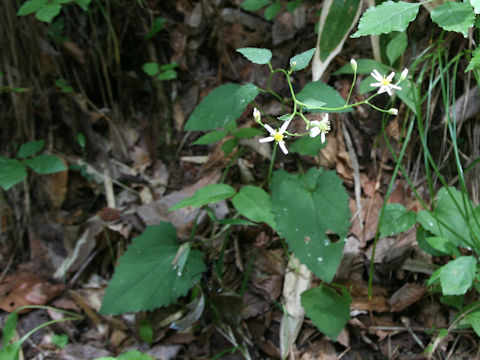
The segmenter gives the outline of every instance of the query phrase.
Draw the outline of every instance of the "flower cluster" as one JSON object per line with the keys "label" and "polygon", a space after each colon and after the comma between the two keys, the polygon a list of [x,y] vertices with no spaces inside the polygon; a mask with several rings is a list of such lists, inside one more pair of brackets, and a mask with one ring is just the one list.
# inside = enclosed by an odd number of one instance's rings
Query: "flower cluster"
{"label": "flower cluster", "polygon": [[[292,119],[285,121],[279,129],[273,129],[270,125],[261,123],[261,118],[260,113],[258,109],[254,108],[253,113],[254,120],[259,123],[268,131],[269,135],[268,137],[260,139],[259,142],[263,143],[276,141],[275,142],[286,156],[288,154],[288,150],[286,147],[284,138],[285,139],[288,134],[287,129]],[[310,128],[309,133],[311,137],[315,137],[321,134],[321,139],[322,143],[326,141],[326,135],[331,129],[330,123],[328,119],[328,114],[323,114],[323,119],[310,121],[308,125]]]}
{"label": "flower cluster", "polygon": [[[307,134],[292,134],[287,131],[289,125],[293,118],[293,113],[291,118],[284,122],[279,129],[273,129],[270,125],[261,123],[261,115],[258,109],[254,108],[253,113],[254,120],[266,129],[269,135],[259,140],[262,143],[274,141],[280,148],[285,155],[289,153],[284,140],[290,135],[298,136],[302,136]],[[378,70],[374,69],[371,75],[377,82],[372,83],[371,86],[379,88],[377,94],[387,93],[390,97],[393,95],[393,90],[403,90],[398,84],[407,78],[408,73],[408,69],[404,69],[401,74],[399,79],[396,83],[392,83],[395,76],[395,72],[391,72],[388,76],[381,74]],[[306,119],[301,112],[297,112],[303,119],[307,125],[308,134],[313,138],[319,135],[322,143],[326,142],[326,136],[332,128],[328,117],[328,113],[323,113],[320,119],[311,121]],[[398,109],[392,108],[386,110],[378,108],[364,99],[363,102],[380,111],[393,115],[398,115]],[[361,104],[359,103],[348,105],[351,93],[351,89],[345,105],[341,108],[327,108],[319,107],[315,109],[328,110],[340,110],[346,108]],[[355,75],[356,77],[357,63],[353,58],[350,63]],[[353,80],[352,89],[355,82]],[[305,104],[299,102],[302,106]]]}

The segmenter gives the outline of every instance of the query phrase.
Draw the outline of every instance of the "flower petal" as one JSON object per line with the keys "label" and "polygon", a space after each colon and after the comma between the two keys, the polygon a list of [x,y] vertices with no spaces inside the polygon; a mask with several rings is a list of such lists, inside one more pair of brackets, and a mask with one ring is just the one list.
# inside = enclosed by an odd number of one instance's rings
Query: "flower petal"
{"label": "flower petal", "polygon": [[310,131],[310,137],[314,138],[315,137],[319,135],[320,133],[320,129],[317,127],[313,127]]}
{"label": "flower petal", "polygon": [[264,127],[269,133],[270,135],[274,135],[275,134],[275,130],[270,126],[271,125],[265,124]]}
{"label": "flower petal", "polygon": [[269,137],[260,139],[259,140],[260,143],[271,142],[275,140],[275,138],[273,137]]}
{"label": "flower petal", "polygon": [[325,132],[322,132],[321,135],[321,142],[324,143],[326,139]]}
{"label": "flower petal", "polygon": [[371,74],[372,78],[373,76],[377,81],[381,82],[383,81],[383,77],[375,68]]}
{"label": "flower petal", "polygon": [[285,132],[291,121],[292,120],[287,120],[289,121],[285,121],[282,125],[279,131],[280,134],[283,134]]}
{"label": "flower petal", "polygon": [[279,141],[278,144],[283,153],[286,155],[288,154],[288,150],[287,149],[284,141],[282,140],[283,141]]}
{"label": "flower petal", "polygon": [[395,72],[391,72],[386,79],[387,79],[387,81],[391,82],[395,74]]}

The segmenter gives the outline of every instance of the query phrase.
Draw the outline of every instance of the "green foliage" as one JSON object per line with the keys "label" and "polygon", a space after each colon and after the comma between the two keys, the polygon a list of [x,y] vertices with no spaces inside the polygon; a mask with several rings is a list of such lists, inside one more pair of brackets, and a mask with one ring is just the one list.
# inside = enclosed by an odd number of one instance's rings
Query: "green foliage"
{"label": "green foliage", "polygon": [[114,274],[107,287],[100,312],[104,314],[118,314],[130,312],[147,311],[160,307],[169,305],[179,297],[185,295],[206,269],[202,259],[203,255],[198,249],[188,251],[182,271],[178,269],[179,263],[176,257],[180,247],[177,240],[176,229],[169,223],[163,222],[155,226],[148,226],[142,234],[135,238],[125,253],[120,259]]}
{"label": "green foliage", "polygon": [[281,11],[282,7],[282,3],[278,2],[268,6],[265,10],[264,15],[266,20],[269,21],[275,18],[276,15]]}
{"label": "green foliage", "polygon": [[192,143],[191,145],[204,145],[214,143],[219,141],[229,134],[226,133],[228,132],[222,131],[213,131],[211,132],[206,134],[202,136]]}
{"label": "green foliage", "polygon": [[272,57],[272,53],[270,50],[261,48],[254,48],[249,47],[245,48],[242,48],[235,50],[240,53],[253,63],[258,64],[265,64],[269,63]]}
{"label": "green foliage", "polygon": [[159,17],[155,18],[152,24],[152,26],[148,33],[146,35],[146,39],[148,39],[152,38],[152,37],[163,29],[166,22],[166,19],[162,17]]}
{"label": "green foliage", "polygon": [[177,73],[175,69],[178,65],[177,63],[173,63],[167,64],[160,66],[158,63],[150,62],[144,64],[142,68],[145,73],[150,76],[158,80],[163,81],[172,80],[177,78]]}
{"label": "green foliage", "polygon": [[136,350],[132,350],[125,353],[116,357],[105,357],[94,359],[95,360],[153,360],[153,358],[146,354],[144,354]]}
{"label": "green foliage", "polygon": [[396,34],[388,44],[386,48],[386,54],[390,65],[393,65],[398,58],[405,52],[407,48],[408,40],[406,32],[400,32]]}
{"label": "green foliage", "polygon": [[426,210],[422,210],[417,213],[417,221],[421,224],[424,229],[437,236],[446,238],[454,247],[461,246],[468,247],[471,243],[471,235],[467,220],[471,204],[468,204],[469,200],[459,191],[452,187],[448,188],[443,187],[437,193],[436,197],[437,201],[434,211],[430,212]]}
{"label": "green foliage", "polygon": [[47,154],[35,155],[44,148],[44,143],[43,139],[38,141],[32,141],[22,145],[18,151],[17,156],[20,160],[7,158],[0,155],[0,167],[2,170],[0,173],[0,185],[4,190],[8,190],[13,186],[20,182],[27,176],[26,167],[27,166],[37,173],[40,174],[49,174],[67,170],[64,164],[56,155],[45,155]]}
{"label": "green foliage", "polygon": [[199,104],[189,118],[185,126],[185,130],[192,131],[197,130],[204,131],[213,130],[225,126],[226,124],[239,118],[245,110],[249,103],[255,99],[259,92],[258,88],[252,84],[248,84],[241,86],[237,84],[224,84],[212,90]]}
{"label": "green foliage", "polygon": [[472,70],[479,67],[480,63],[480,48],[476,48],[473,52],[469,64],[465,70],[465,72]]}
{"label": "green foliage", "polygon": [[326,143],[323,143],[317,140],[319,139],[308,137],[310,136],[305,136],[295,141],[289,148],[292,153],[297,153],[301,155],[305,155],[316,156],[321,148],[325,147]]}
{"label": "green foliage", "polygon": [[53,343],[58,347],[62,349],[68,344],[69,340],[69,338],[67,334],[63,334],[59,335],[55,334],[52,338],[52,343]]}
{"label": "green foliage", "polygon": [[453,31],[462,33],[465,38],[468,36],[468,29],[473,26],[475,15],[471,6],[465,2],[451,2],[447,1],[434,9],[431,13],[431,19],[446,31]]}
{"label": "green foliage", "polygon": [[189,206],[196,207],[200,207],[207,204],[217,202],[229,198],[235,194],[235,190],[230,186],[226,184],[212,184],[207,186],[196,191],[192,197],[182,200],[174,206],[168,210],[171,211],[185,207]]}
{"label": "green foliage", "polygon": [[154,339],[154,333],[150,323],[147,318],[143,318],[145,319],[142,319],[139,325],[139,332],[140,336],[145,343],[149,344],[153,343]]}
{"label": "green foliage", "polygon": [[329,55],[342,44],[344,40],[348,35],[356,20],[357,14],[362,3],[360,0],[353,0],[337,1],[333,0],[324,2],[322,12],[324,12],[327,5],[328,7],[328,12],[320,30],[319,49],[320,61],[326,61]]}
{"label": "green foliage", "polygon": [[463,256],[451,261],[440,269],[440,282],[443,294],[448,295],[461,295],[466,293],[471,287],[475,277],[477,262],[476,258],[472,256]]}
{"label": "green foliage", "polygon": [[[350,211],[348,205],[348,196],[345,191],[340,180],[334,172],[311,168],[306,174],[289,174],[283,171],[275,171],[272,181],[272,210],[275,214],[276,229],[280,235],[286,239],[290,249],[302,263],[306,265],[315,275],[326,282],[330,282],[333,278],[341,259],[344,242],[349,226]],[[339,242],[332,242],[327,235],[330,231],[339,236]]]}
{"label": "green foliage", "polygon": [[306,68],[310,62],[315,52],[316,48],[311,49],[296,55],[291,58],[289,62],[290,66],[291,71],[298,71],[302,70]]}
{"label": "green foliage", "polygon": [[75,2],[79,6],[85,11],[88,11],[88,6],[91,0],[27,0],[19,9],[17,13],[18,16],[22,16],[27,15],[34,13],[37,19],[44,22],[51,23],[54,18],[59,14],[61,10],[63,5],[68,3]]}
{"label": "green foliage", "polygon": [[271,226],[275,230],[275,222],[274,215],[271,211],[272,206],[270,196],[261,188],[254,186],[244,186],[232,199],[232,203],[236,210],[242,215],[255,222],[264,222]]}
{"label": "green foliage", "polygon": [[419,11],[420,3],[411,3],[403,1],[395,2],[389,0],[378,6],[368,8],[362,16],[359,23],[357,32],[352,35],[353,38],[368,35],[378,35],[384,33],[389,33],[394,31],[398,31],[402,32],[406,30],[407,26],[415,19]]}
{"label": "green foliage", "polygon": [[302,102],[310,101],[314,100],[318,101],[323,102],[330,108],[341,108],[343,109],[335,110],[307,109],[308,112],[316,113],[327,112],[348,112],[353,110],[350,108],[343,108],[345,101],[337,91],[328,85],[319,81],[311,82],[306,84],[304,88],[297,94],[297,99]]}
{"label": "green foliage", "polygon": [[332,340],[336,340],[337,336],[347,323],[350,317],[350,309],[351,297],[346,290],[342,287],[342,295],[340,295],[332,289],[324,285],[306,291],[301,294],[301,303],[305,310],[306,314],[318,328]]}
{"label": "green foliage", "polygon": [[416,220],[416,214],[412,211],[407,211],[403,205],[399,203],[390,203],[392,204],[387,204],[384,215],[382,223],[380,225],[380,237],[384,237],[391,236],[401,233],[411,228],[415,224]]}

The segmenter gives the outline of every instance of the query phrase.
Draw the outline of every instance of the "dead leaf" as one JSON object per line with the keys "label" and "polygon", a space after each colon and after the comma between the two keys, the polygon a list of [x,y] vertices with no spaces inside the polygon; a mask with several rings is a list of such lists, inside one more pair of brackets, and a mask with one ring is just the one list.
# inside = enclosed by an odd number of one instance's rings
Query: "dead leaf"
{"label": "dead leaf", "polygon": [[61,157],[59,158],[65,166],[67,170],[51,174],[39,176],[37,180],[37,184],[36,186],[37,192],[41,198],[41,201],[44,202],[46,207],[50,209],[59,209],[62,205],[65,199],[66,193],[67,192],[69,175],[68,168],[68,164],[66,160]]}
{"label": "dead leaf", "polygon": [[391,307],[390,312],[398,312],[403,310],[414,303],[418,301],[426,294],[427,290],[425,286],[420,284],[410,283],[406,283],[392,295],[388,301],[388,303]]}
{"label": "dead leaf", "polygon": [[1,309],[7,312],[12,312],[17,308],[24,305],[46,305],[64,289],[64,285],[50,283],[39,276],[31,273],[24,272],[20,272],[6,277],[0,284],[0,309]]}

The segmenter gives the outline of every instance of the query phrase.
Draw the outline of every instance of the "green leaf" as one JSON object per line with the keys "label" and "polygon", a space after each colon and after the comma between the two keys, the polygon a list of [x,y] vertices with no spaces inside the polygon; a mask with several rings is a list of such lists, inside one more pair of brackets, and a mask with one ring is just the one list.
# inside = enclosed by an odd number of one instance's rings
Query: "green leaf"
{"label": "green leaf", "polygon": [[245,110],[249,103],[255,99],[259,92],[258,88],[252,84],[247,84],[242,86],[235,84],[224,84],[210,92],[199,104],[189,118],[185,126],[185,130],[190,131],[198,130],[202,132],[219,128],[230,122],[239,118]]}
{"label": "green leaf", "polygon": [[[375,69],[384,74],[389,72],[390,68],[382,63],[376,61],[372,59],[357,59],[357,74],[370,74]],[[354,73],[350,63],[348,63],[340,68],[340,69],[333,73],[334,75],[347,74],[352,74]]]}
{"label": "green leaf", "polygon": [[256,136],[264,134],[264,131],[261,130],[256,128],[242,128],[232,134],[235,137],[239,139],[246,138],[252,138]]}
{"label": "green leaf", "polygon": [[69,338],[67,334],[62,334],[60,335],[54,334],[52,338],[52,343],[56,345],[58,347],[62,349],[68,344],[69,340]]}
{"label": "green leaf", "polygon": [[228,156],[238,144],[238,140],[237,138],[233,138],[226,141],[222,144],[221,148],[224,153],[225,156]]}
{"label": "green leaf", "polygon": [[416,214],[411,211],[407,211],[403,205],[399,203],[389,203],[386,207],[382,222],[380,226],[380,237],[384,237],[391,236],[401,233],[411,228],[415,224],[416,220]]}
{"label": "green leaf", "polygon": [[307,67],[313,56],[315,52],[316,48],[311,49],[296,55],[291,58],[289,64],[290,62],[290,68],[294,70],[292,71],[297,71],[302,70]]}
{"label": "green leaf", "polygon": [[473,26],[475,17],[472,7],[468,3],[462,2],[445,2],[434,9],[430,14],[431,18],[435,22],[446,31],[453,31],[461,33],[466,39],[468,35],[468,29]]}
{"label": "green leaf", "polygon": [[[344,242],[349,226],[350,211],[348,204],[349,198],[341,181],[333,171],[326,172],[321,169],[311,168],[306,174],[289,174],[281,170],[274,173],[271,186],[272,190],[272,210],[275,215],[276,229],[280,236],[285,237],[290,249],[302,263],[306,265],[316,276],[326,282],[330,282],[333,278],[341,259]],[[330,241],[327,233],[336,233],[340,239],[337,243]]]}
{"label": "green leaf", "polygon": [[22,343],[21,340],[18,340],[14,342],[1,349],[0,350],[0,360],[18,360],[19,358],[19,354]]}
{"label": "green leaf", "polygon": [[146,354],[144,354],[136,350],[132,350],[125,353],[115,358],[113,357],[105,357],[94,359],[95,360],[153,360],[153,358]]}
{"label": "green leaf", "polygon": [[392,65],[405,51],[407,47],[408,42],[407,33],[405,32],[400,32],[392,38],[392,40],[388,44],[386,48],[386,54],[390,64]]}
{"label": "green leaf", "polygon": [[480,47],[478,47],[472,52],[472,56],[469,64],[465,70],[465,72],[475,69],[475,68],[479,67],[480,63]]}
{"label": "green leaf", "polygon": [[20,162],[16,160],[7,158],[0,156],[0,169],[2,169],[0,172],[0,186],[5,190],[7,190],[24,179],[27,174],[24,165]]}
{"label": "green leaf", "polygon": [[42,154],[29,159],[25,159],[24,162],[26,165],[36,172],[40,174],[50,174],[59,172],[67,170],[65,164],[61,161],[59,157],[52,155]]}
{"label": "green leaf", "polygon": [[122,313],[154,310],[156,308],[169,305],[179,297],[185,295],[206,269],[202,259],[203,255],[200,251],[191,250],[180,277],[173,265],[179,248],[175,229],[171,223],[162,222],[158,225],[147,227],[141,235],[135,238],[125,253],[120,259],[113,276],[108,285],[104,296],[100,313],[113,315]]}
{"label": "green leaf", "polygon": [[287,11],[292,12],[301,4],[302,0],[296,0],[292,1],[288,1],[286,5],[286,7]]}
{"label": "green leaf", "polygon": [[242,3],[241,7],[245,10],[250,11],[256,11],[270,4],[272,2],[269,0],[246,0]]}
{"label": "green leaf", "polygon": [[162,71],[157,77],[157,79],[161,81],[165,81],[172,80],[177,78],[177,72],[174,70],[165,70],[167,71]]}
{"label": "green leaf", "polygon": [[154,76],[158,74],[160,70],[159,68],[159,64],[154,62],[148,62],[143,65],[142,68],[145,73],[150,76]]}
{"label": "green leaf", "polygon": [[472,256],[463,256],[451,261],[442,267],[440,271],[440,279],[443,295],[461,295],[466,293],[470,288],[475,277],[475,273],[477,262],[476,258]]}
{"label": "green leaf", "polygon": [[346,290],[342,287],[342,296],[330,288],[323,285],[317,287],[306,291],[301,294],[301,303],[305,310],[306,314],[317,328],[331,339],[335,340],[340,332],[345,326],[350,318],[350,311],[351,297]]}
{"label": "green leaf", "polygon": [[[469,206],[466,202],[469,201],[467,197],[463,198],[462,193],[450,186],[449,190],[456,202],[460,206],[461,212],[457,207],[454,201],[448,193],[444,186],[437,192],[437,202],[433,216],[426,210],[419,211],[417,214],[417,220],[422,226],[425,229],[437,236],[444,237],[457,246],[462,246],[467,247],[469,242],[471,243],[471,236],[470,231],[464,217],[469,217]],[[464,200],[466,207],[464,208]],[[464,216],[461,215],[463,211]]]}
{"label": "green leaf", "polygon": [[474,330],[478,337],[479,335],[480,337],[480,311],[476,311],[474,312],[470,312],[466,317],[466,318]]}
{"label": "green leaf", "polygon": [[34,155],[44,148],[45,141],[43,140],[38,140],[36,141],[31,141],[26,143],[22,145],[17,153],[17,157],[21,158],[23,159],[31,156]]}
{"label": "green leaf", "polygon": [[86,144],[86,139],[83,133],[78,133],[76,137],[76,139],[77,143],[81,146],[79,147],[85,148]]}
{"label": "green leaf", "polygon": [[365,11],[360,20],[357,32],[350,37],[355,38],[367,35],[378,35],[384,33],[389,33],[395,31],[403,32],[416,17],[419,11],[420,3],[411,3],[403,1],[395,2],[391,1],[387,1],[376,7],[371,7]]}
{"label": "green leaf", "polygon": [[322,13],[321,18],[325,17],[324,21],[321,21],[319,29],[320,33],[319,48],[320,61],[325,62],[330,55],[335,56],[335,53],[339,53],[344,42],[357,20],[358,13],[362,5],[362,1],[358,0],[346,0],[338,1],[333,0],[329,1],[324,1],[322,7]]}
{"label": "green leaf", "polygon": [[211,132],[206,134],[202,136],[193,142],[191,145],[204,145],[214,143],[219,141],[229,134],[223,131],[213,131]]}
{"label": "green leaf", "polygon": [[239,213],[249,219],[255,222],[264,222],[274,229],[275,229],[275,222],[274,215],[271,211],[272,206],[270,196],[261,188],[254,186],[244,186],[232,199],[232,204]]}
{"label": "green leaf", "polygon": [[479,239],[480,239],[480,205],[478,205],[474,210],[471,215],[468,222],[474,238]]}
{"label": "green leaf", "polygon": [[[318,100],[316,101],[324,102],[326,107],[332,108],[343,107],[345,103],[345,101],[337,91],[328,85],[323,83],[319,81],[307,83],[303,89],[297,94],[297,99],[302,102],[304,102],[308,99]],[[328,113],[343,112],[348,112],[352,111],[351,107],[350,109],[334,110],[330,111],[314,109],[308,109],[307,112],[317,113],[330,112]]]}
{"label": "green leaf", "polygon": [[326,146],[327,142],[322,143],[319,138],[312,138],[309,136],[304,136],[295,141],[289,146],[289,150],[293,153],[297,153],[301,155],[306,155],[315,156],[318,154],[319,150]]}
{"label": "green leaf", "polygon": [[148,33],[146,35],[146,39],[150,39],[151,38],[156,34],[162,30],[166,22],[166,18],[160,17],[156,17],[158,18],[155,18],[152,24],[152,26]]}
{"label": "green leaf", "polygon": [[308,98],[301,102],[305,105],[301,105],[303,106],[307,109],[312,109],[319,108],[325,105],[326,104],[325,102],[310,98]]}
{"label": "green leaf", "polygon": [[82,8],[83,11],[88,11],[89,3],[90,5],[91,0],[75,0],[75,3]]}
{"label": "green leaf", "polygon": [[142,319],[139,325],[139,332],[140,336],[145,343],[150,344],[154,341],[154,334],[151,326],[147,318],[143,318],[145,319]]}
{"label": "green leaf", "polygon": [[480,14],[480,0],[470,0],[470,3],[474,10],[475,15],[476,14]]}
{"label": "green leaf", "polygon": [[192,197],[182,200],[174,206],[167,211],[172,211],[178,209],[189,206],[195,207],[199,207],[207,204],[220,201],[229,198],[235,194],[235,190],[230,186],[226,184],[212,184],[204,187],[196,191]]}
{"label": "green leaf", "polygon": [[49,3],[37,11],[35,15],[37,19],[44,22],[49,23],[60,13],[62,6],[59,4],[51,3]]}
{"label": "green leaf", "polygon": [[421,249],[427,253],[428,253],[434,256],[443,256],[444,254],[430,246],[428,242],[426,240],[428,237],[429,232],[426,230],[421,226],[420,225],[417,229],[416,236],[417,242],[420,248]]}
{"label": "green leaf", "polygon": [[410,81],[405,81],[400,84],[402,88],[402,90],[396,90],[395,93],[407,106],[415,115],[417,110],[416,107],[416,102],[415,97],[413,91],[412,85]]}
{"label": "green leaf", "polygon": [[251,62],[257,64],[266,64],[271,60],[272,56],[272,52],[267,49],[261,48],[245,47],[247,48],[242,48],[235,50],[240,53],[244,56]]}
{"label": "green leaf", "polygon": [[22,16],[27,15],[33,13],[37,11],[48,3],[49,0],[27,0],[20,8],[17,13],[18,16]]}
{"label": "green leaf", "polygon": [[453,255],[460,256],[460,254],[458,250],[457,245],[453,243],[448,239],[444,237],[434,236],[436,237],[427,237],[425,240],[430,246],[431,247],[441,253],[441,255]]}
{"label": "green leaf", "polygon": [[3,326],[2,333],[2,344],[4,348],[5,348],[15,335],[15,332],[18,320],[18,312],[14,311],[8,315]]}
{"label": "green leaf", "polygon": [[276,15],[280,12],[282,8],[282,4],[281,2],[277,2],[268,6],[265,10],[264,15],[266,20],[269,21],[275,18]]}

